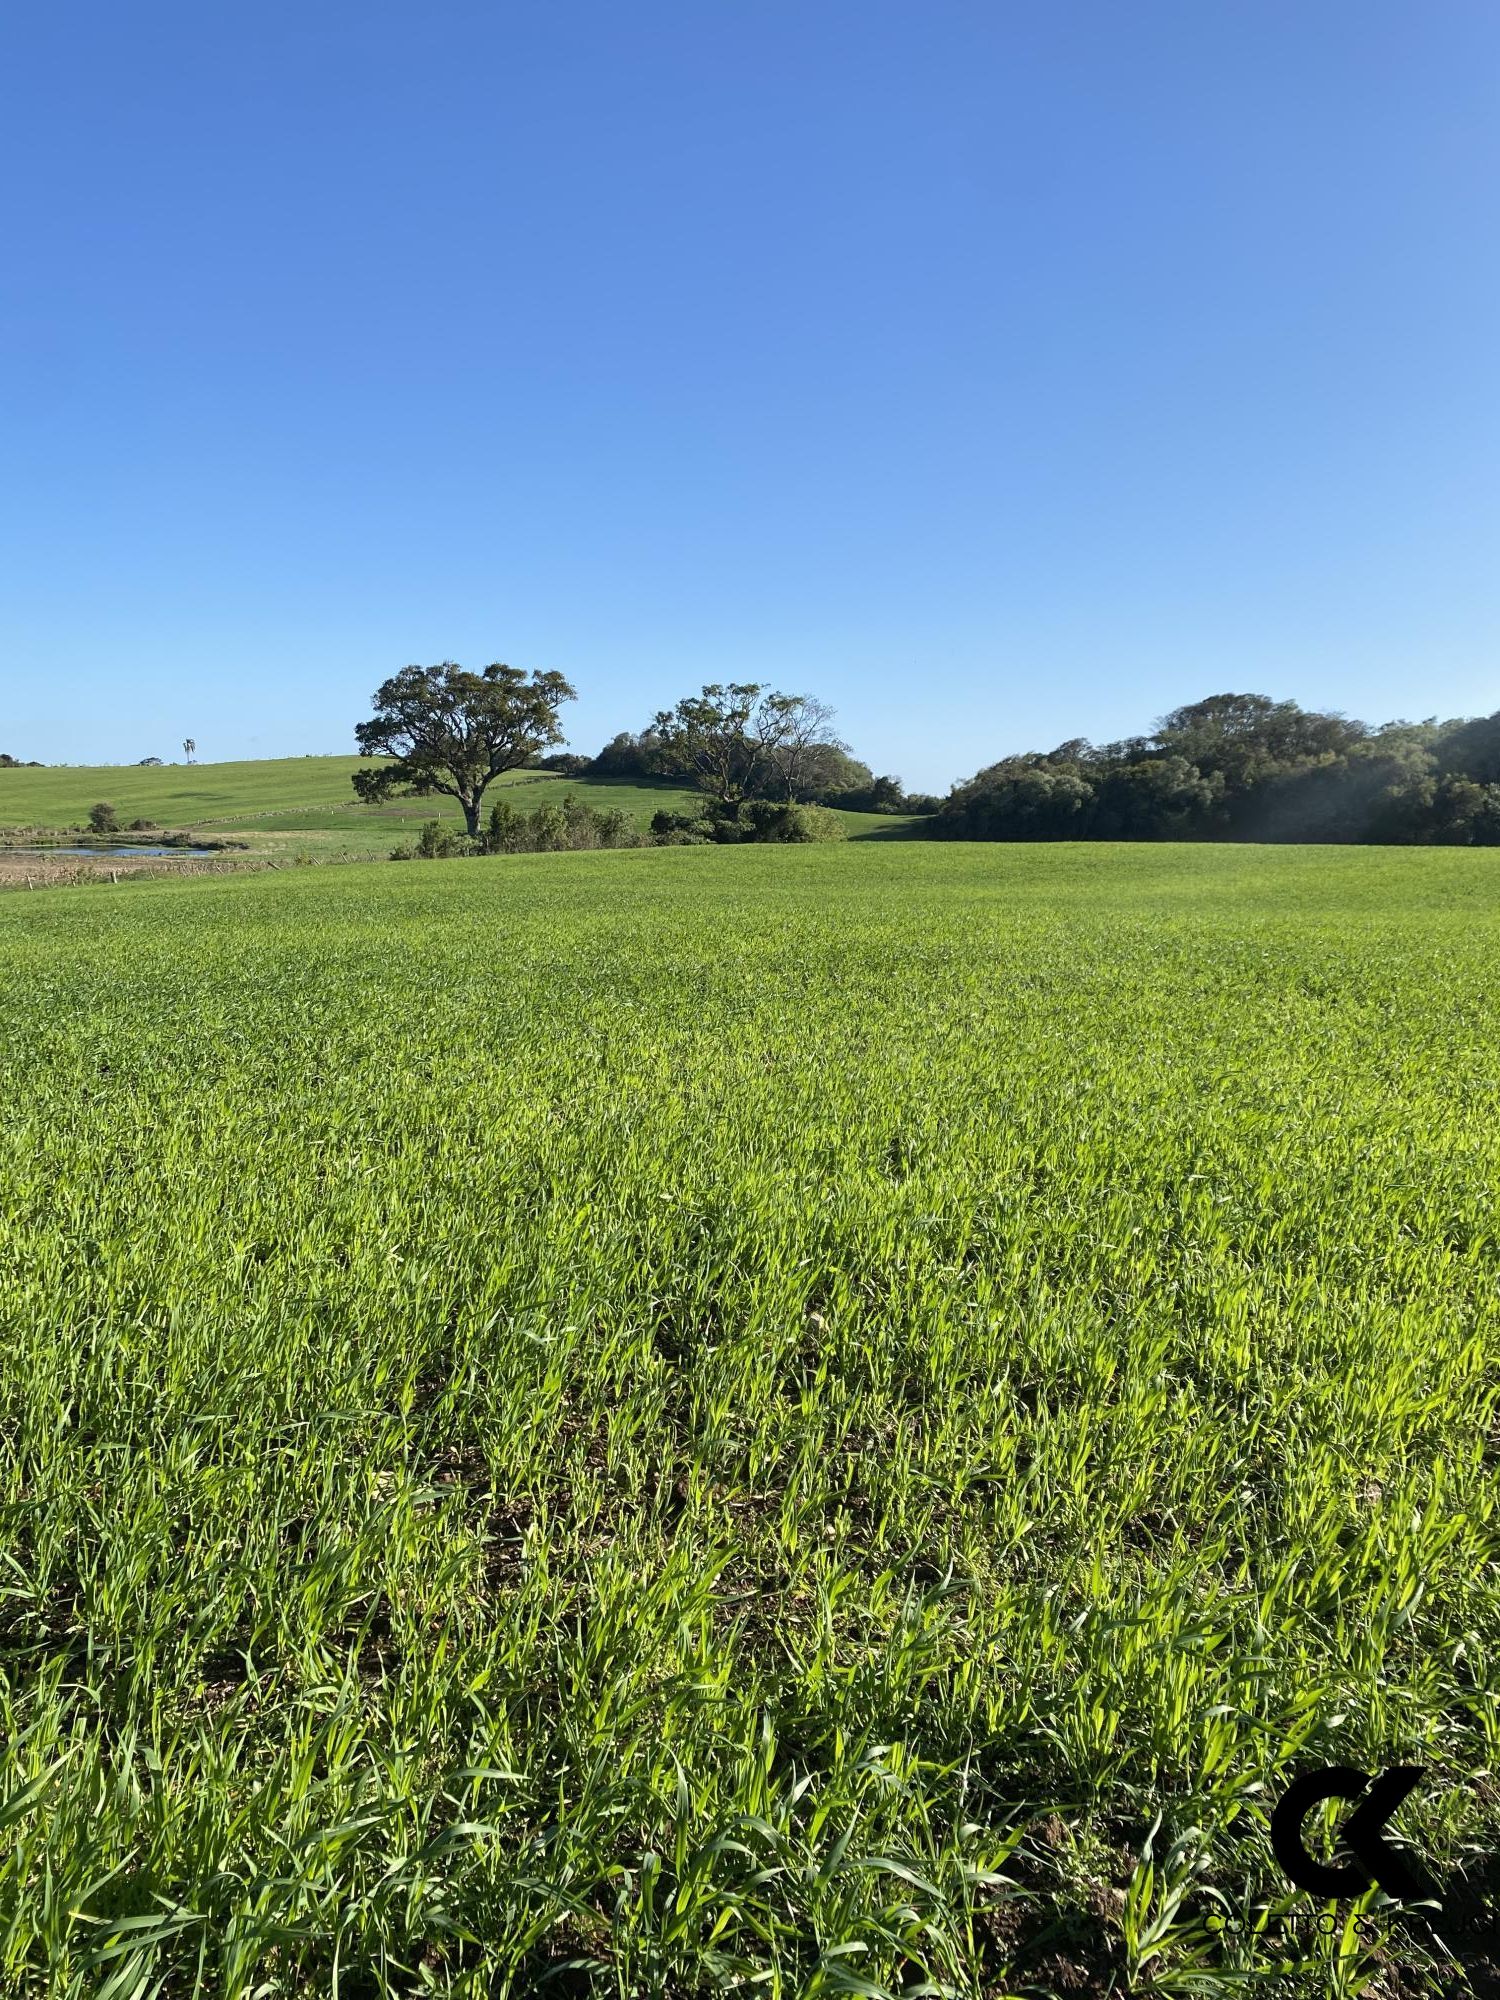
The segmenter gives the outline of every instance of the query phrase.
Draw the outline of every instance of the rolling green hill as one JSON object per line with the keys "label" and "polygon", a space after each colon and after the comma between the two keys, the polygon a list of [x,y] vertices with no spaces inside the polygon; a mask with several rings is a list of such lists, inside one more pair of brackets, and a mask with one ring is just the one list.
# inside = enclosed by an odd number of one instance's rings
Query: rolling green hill
{"label": "rolling green hill", "polygon": [[[60,828],[82,826],[92,805],[104,799],[114,805],[123,825],[140,816],[165,826],[245,839],[252,848],[331,858],[386,852],[427,820],[440,818],[461,826],[462,814],[450,798],[396,799],[378,807],[361,804],[352,794],[351,777],[362,761],[352,756],[158,766],[65,766],[0,769],[0,828]],[[517,770],[497,782],[522,810],[572,794],[626,811],[644,828],[656,810],[689,810],[694,794],[673,785],[652,786]],[[912,821],[882,815],[841,813],[851,837],[892,837],[910,829]]]}

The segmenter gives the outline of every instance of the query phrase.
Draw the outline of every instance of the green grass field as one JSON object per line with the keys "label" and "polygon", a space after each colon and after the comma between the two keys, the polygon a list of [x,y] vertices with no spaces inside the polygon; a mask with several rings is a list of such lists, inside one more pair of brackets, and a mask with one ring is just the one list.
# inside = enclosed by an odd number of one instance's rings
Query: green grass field
{"label": "green grass field", "polygon": [[[1396,1914],[1319,1937],[1268,1849],[1267,1809],[1304,1765],[1426,1766],[1398,1825],[1450,1892],[1444,1933],[1482,1992],[1500,1764],[1496,1330],[1500,1330],[1500,854],[1462,850],[907,845],[536,856],[55,891],[0,903],[0,1325],[0,1992],[57,1995],[835,1995],[1205,1994],[1461,1992],[1425,1920]],[[208,768],[148,779],[221,804]]]}
{"label": "green grass field", "polygon": [[[138,817],[216,837],[243,837],[251,850],[329,860],[385,854],[434,817],[462,827],[462,814],[456,802],[440,795],[425,799],[397,798],[379,806],[362,805],[353,794],[350,780],[362,761],[351,756],[164,766],[65,766],[0,769],[0,828],[81,826],[97,800],[114,804],[123,825]],[[517,770],[496,781],[521,811],[560,801],[569,793],[602,807],[622,809],[644,828],[657,810],[690,810],[694,795],[673,786],[638,785]],[[906,833],[917,823],[897,816],[841,812],[850,837],[888,838]]]}

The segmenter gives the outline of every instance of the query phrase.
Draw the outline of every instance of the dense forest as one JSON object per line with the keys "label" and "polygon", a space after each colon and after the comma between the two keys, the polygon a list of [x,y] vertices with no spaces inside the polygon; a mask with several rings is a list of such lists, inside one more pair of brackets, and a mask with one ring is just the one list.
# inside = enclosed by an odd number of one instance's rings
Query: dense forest
{"label": "dense forest", "polygon": [[1177,709],[1163,719],[1154,734],[1099,746],[1077,738],[1046,752],[1004,757],[955,787],[927,826],[935,836],[989,840],[1186,839],[1500,846],[1500,714],[1458,721],[1392,722],[1378,727],[1255,694],[1219,694]]}

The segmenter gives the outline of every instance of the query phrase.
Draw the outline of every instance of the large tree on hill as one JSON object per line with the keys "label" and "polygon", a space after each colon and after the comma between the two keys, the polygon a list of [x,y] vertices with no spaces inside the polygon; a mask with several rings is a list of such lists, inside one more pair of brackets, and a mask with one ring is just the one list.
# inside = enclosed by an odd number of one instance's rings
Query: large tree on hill
{"label": "large tree on hill", "polygon": [[496,778],[563,739],[557,709],[577,694],[557,671],[526,673],[496,662],[475,673],[449,661],[432,666],[410,665],[383,683],[373,697],[374,719],[355,725],[361,756],[388,760],[353,774],[354,789],[361,799],[375,804],[395,793],[450,796],[460,803],[469,835],[478,836],[480,806],[485,791]]}
{"label": "large tree on hill", "polygon": [[668,767],[690,776],[715,807],[731,816],[752,790],[779,735],[779,718],[771,713],[761,684],[706,684],[698,695],[681,698],[673,709],[657,712],[652,725]]}
{"label": "large tree on hill", "polygon": [[820,752],[848,749],[831,733],[833,710],[810,696],[789,695],[751,684],[706,684],[698,695],[682,698],[673,709],[658,712],[649,732],[664,767],[691,777],[718,810],[732,816],[743,802],[765,788],[792,800]]}
{"label": "large tree on hill", "polygon": [[848,757],[849,745],[836,736],[832,728],[835,712],[829,705],[813,697],[772,694],[764,705],[778,732],[768,756],[778,784],[789,801],[799,797],[832,751]]}

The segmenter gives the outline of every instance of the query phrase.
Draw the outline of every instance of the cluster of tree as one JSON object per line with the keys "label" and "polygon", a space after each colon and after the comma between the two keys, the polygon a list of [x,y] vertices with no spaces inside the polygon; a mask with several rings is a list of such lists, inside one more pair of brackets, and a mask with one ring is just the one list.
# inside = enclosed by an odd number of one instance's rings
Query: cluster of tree
{"label": "cluster of tree", "polygon": [[773,692],[758,684],[711,684],[656,715],[648,731],[618,736],[593,760],[551,750],[563,737],[557,711],[576,694],[560,673],[530,674],[496,662],[475,673],[447,661],[434,666],[409,666],[383,683],[374,696],[374,718],[355,727],[362,755],[379,761],[353,774],[357,796],[374,803],[396,794],[451,796],[463,810],[467,841],[479,842],[483,795],[498,776],[523,766],[602,778],[672,781],[696,787],[704,807],[689,826],[668,827],[665,832],[718,840],[827,838],[823,821],[753,813],[751,806],[838,806],[874,811],[936,811],[937,799],[906,797],[896,777],[875,777],[832,732],[833,711],[814,697]]}
{"label": "cluster of tree", "polygon": [[41,768],[40,760],[21,760],[8,753],[0,753],[0,769],[7,768]]}
{"label": "cluster of tree", "polygon": [[1098,747],[1076,738],[1049,752],[1003,758],[954,789],[929,828],[935,834],[959,838],[1009,840],[1106,839],[1212,839],[1363,843],[1500,845],[1500,715],[1461,721],[1394,722],[1378,727],[1255,694],[1221,694],[1180,708],[1163,718],[1154,734]]}
{"label": "cluster of tree", "polygon": [[758,799],[840,807],[849,810],[916,814],[938,810],[937,797],[906,794],[898,777],[874,774],[833,731],[834,710],[813,696],[783,694],[751,684],[711,684],[658,714],[643,731],[618,733],[595,757],[576,767],[593,778],[692,784],[727,814],[747,800]]}

